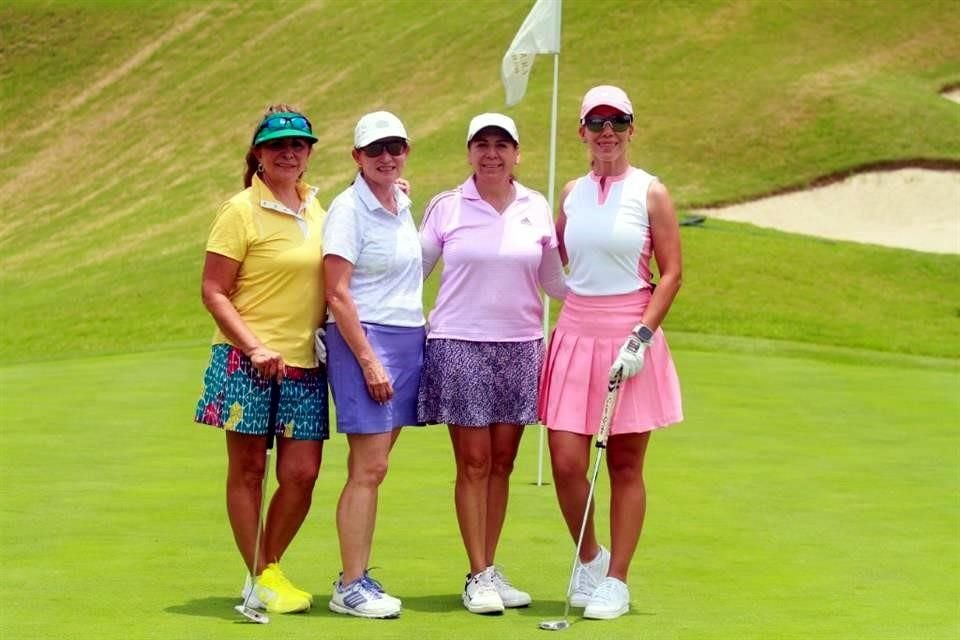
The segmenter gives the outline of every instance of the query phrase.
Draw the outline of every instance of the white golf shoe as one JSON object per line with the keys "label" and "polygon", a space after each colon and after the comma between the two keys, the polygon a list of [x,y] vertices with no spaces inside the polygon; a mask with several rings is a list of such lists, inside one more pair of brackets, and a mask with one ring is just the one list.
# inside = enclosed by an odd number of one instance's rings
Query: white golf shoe
{"label": "white golf shoe", "polygon": [[468,573],[462,597],[463,604],[470,612],[481,614],[502,613],[505,605],[492,581],[493,568],[491,567],[472,576]]}
{"label": "white golf shoe", "polygon": [[596,557],[588,563],[582,563],[578,560],[574,573],[573,584],[573,590],[570,597],[570,606],[582,608],[587,606],[594,592],[606,575],[609,569],[610,559],[609,551],[601,545],[600,550]]}
{"label": "white golf shoe", "polygon": [[583,617],[593,619],[611,619],[618,618],[629,610],[630,597],[627,585],[615,577],[605,577],[592,595],[584,611]]}
{"label": "white golf shoe", "polygon": [[529,593],[517,589],[501,571],[496,566],[492,566],[486,570],[491,573],[491,581],[494,587],[501,599],[504,607],[509,608],[526,607],[533,601]]}
{"label": "white golf shoe", "polygon": [[362,577],[344,586],[341,579],[334,582],[332,597],[328,604],[329,609],[337,613],[366,618],[397,618],[401,612],[400,600],[386,594],[378,583],[374,583],[365,573]]}

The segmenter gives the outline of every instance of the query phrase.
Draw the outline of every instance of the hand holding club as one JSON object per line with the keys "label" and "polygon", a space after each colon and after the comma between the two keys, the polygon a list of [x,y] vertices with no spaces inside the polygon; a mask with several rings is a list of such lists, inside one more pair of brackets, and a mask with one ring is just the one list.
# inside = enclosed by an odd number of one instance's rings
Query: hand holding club
{"label": "hand holding club", "polygon": [[649,344],[643,341],[636,335],[631,333],[621,347],[615,360],[609,371],[609,378],[612,382],[619,375],[622,380],[628,379],[634,376],[640,372],[644,364],[644,354]]}
{"label": "hand holding club", "polygon": [[251,361],[254,367],[262,377],[268,380],[275,380],[279,382],[285,375],[285,366],[282,355],[260,344],[247,354]]}

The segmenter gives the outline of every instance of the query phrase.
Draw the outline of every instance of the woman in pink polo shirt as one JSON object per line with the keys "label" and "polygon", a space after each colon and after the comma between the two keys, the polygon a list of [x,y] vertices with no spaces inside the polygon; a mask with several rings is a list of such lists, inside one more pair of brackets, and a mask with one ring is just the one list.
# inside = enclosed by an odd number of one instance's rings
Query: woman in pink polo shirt
{"label": "woman in pink polo shirt", "polygon": [[[548,427],[554,481],[561,510],[574,541],[578,540],[589,490],[587,478],[592,437],[597,431],[608,383],[618,377],[623,381],[611,426],[606,456],[611,487],[610,505],[611,543],[609,552],[598,544],[591,515],[586,524],[570,605],[585,608],[584,617],[602,619],[616,618],[629,610],[627,572],[639,539],[645,513],[644,458],[651,430],[683,420],[679,384],[661,325],[681,284],[681,251],[679,230],[673,204],[665,186],[650,174],[629,164],[628,147],[634,133],[633,108],[626,93],[615,86],[598,86],[587,92],[582,101],[579,133],[590,154],[592,171],[564,186],[557,223],[561,252],[569,261],[568,294],[551,339],[540,387],[540,418]],[[656,258],[660,278],[654,289],[650,267],[651,256]]]}
{"label": "woman in pink polo shirt", "polygon": [[543,356],[543,344],[541,287],[554,297],[562,299],[566,291],[552,216],[546,198],[515,181],[513,171],[519,160],[519,137],[514,120],[502,114],[486,113],[473,118],[467,130],[467,156],[474,173],[458,188],[438,194],[428,205],[420,231],[425,277],[442,256],[443,268],[437,301],[431,314],[418,402],[418,418],[425,423],[448,423],[457,467],[455,498],[457,516],[470,567],[462,598],[465,607],[473,613],[499,613],[506,607],[522,607],[532,602],[529,594],[514,587],[493,563],[506,512],[509,478],[525,424],[537,423],[537,383]]}

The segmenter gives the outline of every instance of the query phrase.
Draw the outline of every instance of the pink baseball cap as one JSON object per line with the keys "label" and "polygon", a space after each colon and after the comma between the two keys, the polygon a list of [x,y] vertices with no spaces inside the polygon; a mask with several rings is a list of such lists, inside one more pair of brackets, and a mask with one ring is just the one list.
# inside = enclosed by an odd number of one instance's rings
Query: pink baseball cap
{"label": "pink baseball cap", "polygon": [[617,87],[609,85],[600,85],[592,88],[584,95],[581,106],[580,115],[581,122],[590,111],[599,106],[606,105],[614,108],[627,115],[633,115],[633,109],[631,101],[625,92],[621,89]]}

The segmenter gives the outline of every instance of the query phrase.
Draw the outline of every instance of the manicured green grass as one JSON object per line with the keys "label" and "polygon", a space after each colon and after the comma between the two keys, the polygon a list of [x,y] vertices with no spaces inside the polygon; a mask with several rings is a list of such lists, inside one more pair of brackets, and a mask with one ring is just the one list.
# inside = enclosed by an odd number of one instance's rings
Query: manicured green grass
{"label": "manicured green grass", "polygon": [[[4,520],[0,541],[6,558],[0,592],[0,636],[14,640],[68,638],[228,638],[264,634],[278,638],[448,638],[479,634],[499,638],[535,637],[538,621],[559,617],[572,553],[550,486],[535,487],[537,432],[532,428],[525,438],[512,485],[511,506],[499,560],[535,598],[534,606],[491,619],[470,615],[458,603],[465,563],[452,506],[453,465],[444,428],[404,430],[382,493],[373,561],[387,586],[405,601],[400,620],[379,622],[344,619],[325,610],[330,585],[339,566],[332,512],[344,478],[345,440],[336,434],[328,444],[312,512],[284,562],[289,574],[316,594],[317,606],[308,616],[277,616],[266,630],[245,627],[232,610],[243,573],[226,521],[223,504],[224,450],[222,433],[189,423],[207,349],[191,348],[142,354],[30,364],[0,368],[1,457],[7,480],[0,502]],[[960,567],[959,438],[956,431],[960,374],[954,363],[898,358],[879,364],[851,364],[843,353],[800,345],[814,358],[797,357],[788,344],[754,343],[756,354],[719,339],[721,351],[674,349],[685,392],[685,423],[653,436],[648,465],[649,516],[631,577],[632,614],[606,624],[577,621],[567,635],[578,638],[954,638],[959,631],[956,576]],[[597,491],[602,506],[610,495],[602,475]],[[604,508],[597,515],[605,532]]]}

